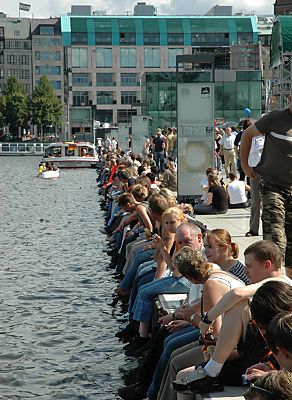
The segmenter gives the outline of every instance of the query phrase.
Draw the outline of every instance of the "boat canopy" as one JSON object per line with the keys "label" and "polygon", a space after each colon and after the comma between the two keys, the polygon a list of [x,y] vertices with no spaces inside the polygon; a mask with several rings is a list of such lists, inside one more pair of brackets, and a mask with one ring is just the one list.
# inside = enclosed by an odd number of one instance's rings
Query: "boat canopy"
{"label": "boat canopy", "polygon": [[270,54],[270,67],[273,68],[279,66],[281,63],[281,56],[285,53],[292,52],[292,16],[278,16],[275,20],[272,31],[271,45]]}

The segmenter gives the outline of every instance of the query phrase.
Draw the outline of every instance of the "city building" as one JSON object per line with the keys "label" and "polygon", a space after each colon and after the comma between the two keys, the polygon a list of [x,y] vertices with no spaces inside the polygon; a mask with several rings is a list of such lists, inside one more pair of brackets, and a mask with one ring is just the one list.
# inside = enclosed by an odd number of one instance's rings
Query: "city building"
{"label": "city building", "polygon": [[287,15],[292,14],[292,1],[290,0],[276,0],[274,6],[274,15],[278,16],[279,15]]}

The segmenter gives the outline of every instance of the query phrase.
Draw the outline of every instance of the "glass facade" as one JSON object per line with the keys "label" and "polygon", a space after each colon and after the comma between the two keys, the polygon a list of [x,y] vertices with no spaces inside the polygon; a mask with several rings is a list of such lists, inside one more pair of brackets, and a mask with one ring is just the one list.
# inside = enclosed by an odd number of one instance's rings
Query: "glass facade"
{"label": "glass facade", "polygon": [[39,34],[42,35],[54,35],[54,26],[46,25],[42,26],[40,26],[39,29]]}
{"label": "glass facade", "polygon": [[145,48],[144,51],[144,67],[147,68],[159,68],[160,66],[160,49],[158,48]]}
{"label": "glass facade", "polygon": [[43,46],[41,47],[52,46],[60,46],[61,44],[61,38],[54,38],[38,37],[34,37],[33,40],[33,44],[37,46]]}
{"label": "glass facade", "polygon": [[72,44],[79,45],[87,45],[88,41],[87,34],[87,32],[72,32],[71,39],[72,37]]}
{"label": "glass facade", "polygon": [[192,36],[192,45],[197,46],[229,46],[229,33],[223,33],[217,32],[219,33],[193,33]]}
{"label": "glass facade", "polygon": [[[262,84],[260,71],[230,71],[236,79],[230,82],[230,77],[225,80],[219,80],[215,81],[215,97],[214,101],[215,113],[215,118],[222,118],[226,121],[238,121],[243,118],[243,110],[247,107],[252,110],[252,118],[256,119],[261,116],[261,100]],[[144,73],[142,80],[142,102],[147,104],[147,115],[152,116],[153,127],[157,127],[176,126],[176,72],[163,73],[161,72]],[[189,72],[189,73],[179,73],[179,82],[210,82],[210,72]]]}
{"label": "glass facade", "polygon": [[74,106],[89,105],[89,99],[88,92],[84,91],[73,91],[73,104]]}
{"label": "glass facade", "polygon": [[72,67],[83,68],[87,68],[88,66],[88,49],[86,48],[72,48]]}
{"label": "glass facade", "polygon": [[110,32],[96,32],[95,35],[95,44],[98,45],[111,45],[112,43],[112,33]]}
{"label": "glass facade", "polygon": [[112,66],[112,49],[110,48],[96,48],[96,67],[99,68],[111,68]]}
{"label": "glass facade", "polygon": [[122,91],[121,94],[121,104],[132,104],[137,102],[137,93],[135,92],[126,91]]}
{"label": "glass facade", "polygon": [[121,67],[134,68],[136,67],[136,49],[134,48],[121,48],[120,51],[120,65]]}

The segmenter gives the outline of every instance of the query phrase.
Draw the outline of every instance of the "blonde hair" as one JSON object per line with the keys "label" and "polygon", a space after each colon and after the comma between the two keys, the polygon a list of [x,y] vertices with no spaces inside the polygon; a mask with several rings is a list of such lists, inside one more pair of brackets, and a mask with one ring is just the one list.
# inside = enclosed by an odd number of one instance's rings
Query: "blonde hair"
{"label": "blonde hair", "polygon": [[204,281],[208,275],[210,270],[212,266],[203,256],[200,250],[196,249],[192,249],[191,247],[185,246],[173,256],[172,263],[175,268],[185,277],[189,279],[193,280],[199,283],[204,282]]}
{"label": "blonde hair", "polygon": [[208,184],[211,186],[216,185],[220,186],[220,182],[219,177],[216,173],[209,173],[208,176]]}
{"label": "blonde hair", "polygon": [[164,222],[165,218],[169,217],[170,216],[174,217],[177,220],[181,220],[179,221],[185,222],[186,220],[186,218],[182,210],[177,207],[171,207],[164,211],[164,212],[162,216],[162,222]]}
{"label": "blonde hair", "polygon": [[176,205],[176,197],[174,193],[170,190],[166,188],[162,188],[159,193],[167,199],[170,208],[171,207],[175,207]]}
{"label": "blonde hair", "polygon": [[140,202],[145,200],[147,198],[148,194],[148,189],[142,185],[140,184],[134,184],[131,189],[131,192],[134,197],[136,201]]}
{"label": "blonde hair", "polygon": [[227,230],[223,229],[212,229],[214,230],[207,231],[204,237],[204,240],[208,242],[211,246],[222,247],[225,245],[227,245],[229,255],[230,255],[235,259],[237,259],[239,255],[239,248],[238,244],[232,241],[230,233]]}

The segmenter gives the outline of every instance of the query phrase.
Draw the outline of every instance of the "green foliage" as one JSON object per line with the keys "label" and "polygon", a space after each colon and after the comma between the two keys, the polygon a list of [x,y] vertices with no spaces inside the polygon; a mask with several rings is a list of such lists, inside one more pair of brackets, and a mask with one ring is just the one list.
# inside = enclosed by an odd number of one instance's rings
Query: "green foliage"
{"label": "green foliage", "polygon": [[31,101],[32,123],[37,125],[39,130],[43,133],[43,128],[47,126],[60,126],[62,123],[63,112],[63,108],[61,103],[59,99],[55,94],[53,89],[49,81],[46,76],[41,76],[39,83],[33,91]]}
{"label": "green foliage", "polygon": [[30,118],[29,111],[29,98],[25,92],[24,88],[20,82],[15,76],[10,76],[7,80],[3,88],[3,94],[0,99],[0,125],[9,125],[9,129],[13,136],[16,137],[18,136],[18,128],[26,126]]}

